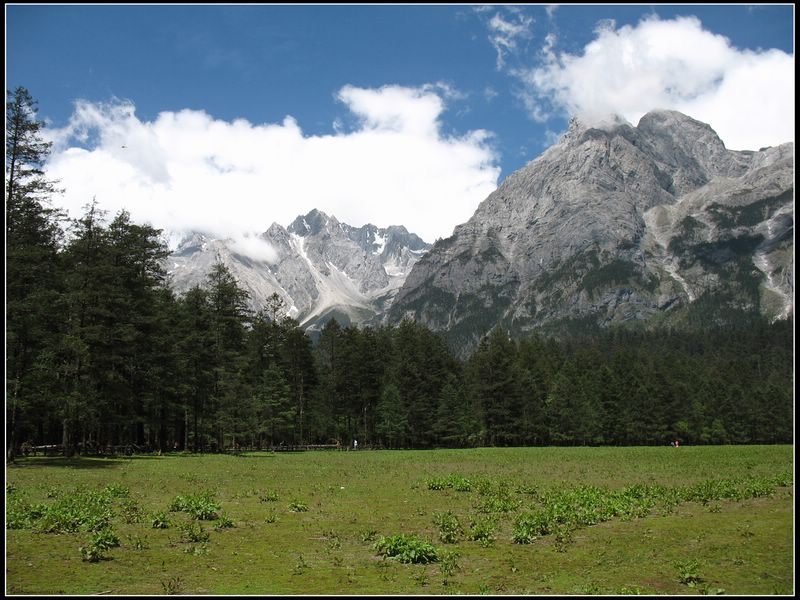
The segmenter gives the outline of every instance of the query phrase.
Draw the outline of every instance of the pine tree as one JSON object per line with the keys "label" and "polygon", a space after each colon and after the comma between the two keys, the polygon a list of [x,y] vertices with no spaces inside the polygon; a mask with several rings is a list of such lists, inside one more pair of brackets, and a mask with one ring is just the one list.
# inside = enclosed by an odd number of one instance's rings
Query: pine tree
{"label": "pine tree", "polygon": [[330,438],[340,439],[344,433],[344,414],[342,408],[343,389],[345,384],[345,375],[342,365],[342,330],[335,318],[330,320],[325,323],[315,350],[316,361],[320,384],[317,389],[316,414],[316,427],[318,436]]}
{"label": "pine tree", "polygon": [[484,338],[470,360],[469,368],[471,393],[481,407],[486,430],[487,440],[490,445],[507,445],[518,443],[520,438],[521,422],[520,418],[522,410],[521,379],[516,360],[516,346],[500,328],[496,328],[488,336]]}
{"label": "pine tree", "polygon": [[305,443],[307,433],[306,426],[308,404],[317,380],[313,357],[311,341],[296,321],[287,318],[284,322],[285,331],[284,342],[282,349],[282,358],[287,381],[289,385],[294,408],[296,431],[295,438],[299,444]]}
{"label": "pine tree", "polygon": [[216,263],[207,277],[214,357],[214,376],[210,399],[212,404],[212,412],[216,414],[216,434],[212,439],[212,443],[221,450],[225,444],[225,426],[230,425],[231,420],[238,411],[237,403],[246,397],[245,379],[242,372],[246,364],[245,341],[245,329],[251,318],[247,303],[249,294],[240,287],[228,268],[220,263]]}
{"label": "pine tree", "polygon": [[187,451],[190,447],[194,452],[202,451],[206,446],[206,423],[212,420],[210,412],[210,397],[214,379],[214,369],[216,362],[212,321],[213,317],[207,291],[199,287],[193,287],[178,301],[177,348],[179,382],[178,393],[182,401],[183,423],[183,437],[178,439],[180,447]]}
{"label": "pine tree", "polygon": [[[13,460],[23,424],[33,405],[41,395],[37,393],[51,373],[46,355],[51,355],[57,343],[57,333],[61,328],[59,305],[61,282],[61,275],[58,252],[61,234],[59,225],[64,215],[47,205],[52,194],[56,192],[53,182],[45,178],[42,167],[50,151],[50,143],[43,141],[40,132],[43,123],[36,120],[36,103],[25,88],[19,87],[12,93],[7,93],[6,120],[6,331],[7,413],[6,424],[7,460]],[[42,414],[41,407],[32,414]]]}
{"label": "pine tree", "polygon": [[377,408],[376,434],[388,448],[397,448],[404,447],[409,434],[409,426],[398,388],[393,384],[389,384],[384,387]]}
{"label": "pine tree", "polygon": [[255,397],[259,418],[259,431],[267,436],[270,446],[276,446],[279,441],[283,444],[291,434],[292,427],[294,422],[295,412],[290,395],[290,389],[284,378],[283,374],[278,365],[271,365],[262,375],[261,379],[255,391]]}

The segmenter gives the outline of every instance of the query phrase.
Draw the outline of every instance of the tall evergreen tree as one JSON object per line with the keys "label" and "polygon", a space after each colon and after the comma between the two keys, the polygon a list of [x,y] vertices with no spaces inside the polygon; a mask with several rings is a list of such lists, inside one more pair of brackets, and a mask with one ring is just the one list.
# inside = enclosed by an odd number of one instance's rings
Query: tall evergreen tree
{"label": "tall evergreen tree", "polygon": [[299,326],[296,321],[287,318],[282,322],[286,330],[282,352],[282,358],[287,380],[294,409],[295,421],[295,438],[298,443],[302,444],[306,443],[307,431],[306,427],[308,406],[313,390],[317,383],[317,377],[314,365],[311,340]]}
{"label": "tall evergreen tree", "polygon": [[487,442],[491,445],[512,445],[520,442],[522,404],[521,389],[521,374],[517,368],[516,345],[502,329],[496,328],[484,338],[470,360],[469,368],[470,376],[470,390],[481,407],[486,430]]}
{"label": "tall evergreen tree", "polygon": [[[42,140],[40,131],[43,124],[36,119],[36,103],[25,88],[19,87],[13,92],[7,92],[6,121],[6,333],[7,412],[6,425],[7,460],[13,460],[25,414],[39,396],[34,389],[42,387],[51,372],[45,355],[53,352],[58,342],[61,275],[58,253],[61,233],[59,225],[64,215],[49,206],[50,196],[56,192],[55,183],[47,179],[41,169],[49,153],[51,144]],[[24,436],[34,435],[29,429]]]}
{"label": "tall evergreen tree", "polygon": [[177,427],[184,433],[177,440],[181,449],[199,452],[206,448],[206,425],[212,421],[214,416],[210,414],[210,396],[214,382],[216,359],[211,307],[208,298],[208,292],[198,286],[189,290],[178,303],[177,348],[179,381],[178,392],[182,405],[183,423]]}
{"label": "tall evergreen tree", "polygon": [[318,436],[322,438],[342,440],[345,434],[344,427],[344,413],[342,406],[343,390],[347,379],[342,365],[343,343],[343,337],[342,330],[336,319],[330,319],[325,323],[315,350],[316,360],[320,383],[317,389],[317,398],[315,403],[317,416],[315,428]]}
{"label": "tall evergreen tree", "polygon": [[403,406],[399,390],[394,384],[388,384],[383,389],[377,408],[376,434],[383,444],[390,448],[400,448],[405,447],[409,438],[409,428],[406,410]]}
{"label": "tall evergreen tree", "polygon": [[214,355],[213,381],[210,398],[212,405],[212,411],[216,416],[216,430],[211,442],[221,450],[225,445],[225,425],[230,426],[230,421],[224,417],[236,411],[236,403],[248,393],[244,385],[243,370],[246,362],[245,345],[245,327],[250,321],[250,312],[247,305],[248,293],[240,287],[228,268],[220,263],[216,263],[207,277],[208,287],[208,299],[211,312],[211,326]]}

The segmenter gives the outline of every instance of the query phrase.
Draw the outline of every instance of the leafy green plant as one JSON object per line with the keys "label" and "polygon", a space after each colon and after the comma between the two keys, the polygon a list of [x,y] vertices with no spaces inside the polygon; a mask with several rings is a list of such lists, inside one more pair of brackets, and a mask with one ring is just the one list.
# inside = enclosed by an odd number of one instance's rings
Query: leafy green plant
{"label": "leafy green plant", "polygon": [[193,521],[181,525],[180,527],[182,532],[182,541],[190,543],[197,543],[208,542],[210,535],[198,522]]}
{"label": "leafy green plant", "polygon": [[518,509],[521,503],[511,498],[497,495],[486,497],[477,507],[477,511],[485,513],[503,513],[512,512]]}
{"label": "leafy green plant", "polygon": [[434,513],[433,518],[434,524],[439,528],[439,537],[442,542],[450,544],[457,543],[460,536],[463,532],[461,525],[457,517],[450,511],[443,513]]}
{"label": "leafy green plant", "polygon": [[289,510],[292,512],[304,512],[308,511],[308,504],[296,499],[289,503]]}
{"label": "leafy green plant", "polygon": [[151,520],[151,527],[155,529],[166,529],[170,527],[170,522],[165,512],[157,512],[152,515]]}
{"label": "leafy green plant", "polygon": [[573,543],[574,540],[572,532],[572,528],[567,525],[560,525],[557,529],[554,538],[554,543],[555,547],[558,552],[566,552],[568,546]]}
{"label": "leafy green plant", "polygon": [[271,491],[267,491],[259,494],[259,498],[260,502],[264,503],[269,502],[275,502],[279,500],[279,496],[277,492]]}
{"label": "leafy green plant", "polygon": [[702,582],[702,578],[698,575],[699,563],[695,558],[690,560],[676,562],[675,566],[678,571],[678,580],[681,584],[685,584],[689,587],[693,587]]}
{"label": "leafy green plant", "polygon": [[102,550],[106,550],[111,548],[120,546],[120,540],[118,535],[110,528],[105,528],[96,532],[92,539],[91,544],[96,546]]}
{"label": "leafy green plant", "polygon": [[474,541],[478,541],[482,547],[487,547],[493,544],[495,540],[494,536],[494,532],[497,526],[497,517],[483,517],[474,519],[470,523],[470,529],[467,535],[468,539]]}
{"label": "leafy green plant", "polygon": [[517,493],[524,494],[535,497],[538,496],[539,492],[538,488],[536,486],[529,484],[521,484],[517,486]]}
{"label": "leafy green plant", "polygon": [[187,510],[188,506],[187,498],[181,495],[177,495],[170,503],[168,509],[169,512],[183,512]]}
{"label": "leafy green plant", "polygon": [[461,568],[458,562],[461,554],[457,551],[440,551],[438,555],[439,557],[439,567],[441,572],[445,578],[451,577],[455,572]]}
{"label": "leafy green plant", "polygon": [[6,506],[6,529],[26,529],[31,528],[34,521],[38,518],[35,513],[35,509],[28,503],[18,498],[14,497],[9,499]]}
{"label": "leafy green plant", "polygon": [[164,594],[169,595],[174,595],[180,593],[184,587],[184,583],[181,577],[177,576],[176,577],[172,577],[166,580],[162,580],[161,583]]}
{"label": "leafy green plant", "polygon": [[96,491],[76,490],[71,493],[59,494],[58,498],[51,504],[28,505],[24,508],[27,514],[23,520],[17,524],[28,523],[31,528],[42,533],[69,533],[81,531],[96,531],[108,527],[114,514],[112,508],[112,498],[106,490]]}
{"label": "leafy green plant", "polygon": [[229,517],[225,515],[220,515],[218,519],[214,523],[215,530],[216,529],[234,528],[235,524],[233,520]]}
{"label": "leafy green plant", "polygon": [[530,544],[542,536],[549,534],[551,531],[550,524],[543,512],[536,513],[527,513],[519,515],[515,521],[512,532],[512,539],[514,543],[521,544]]}
{"label": "leafy green plant", "polygon": [[449,486],[446,478],[432,478],[427,480],[426,481],[427,489],[436,491],[445,489]]}
{"label": "leafy green plant", "polygon": [[450,488],[460,492],[468,492],[472,490],[472,482],[467,478],[456,474],[452,474],[446,477],[436,477],[426,480],[425,484],[429,490],[441,490]]}
{"label": "leafy green plant", "polygon": [[399,534],[391,537],[380,536],[374,547],[378,554],[387,558],[396,560],[402,563],[417,563],[426,564],[438,561],[438,553],[436,548],[431,544],[415,535]]}
{"label": "leafy green plant", "polygon": [[700,587],[700,592],[704,595],[721,595],[725,594],[725,588],[720,588],[712,587],[705,585]]}
{"label": "leafy green plant", "polygon": [[83,546],[79,547],[79,551],[81,555],[83,561],[88,562],[98,562],[104,558],[104,553],[102,549],[92,544],[87,545],[89,546]]}
{"label": "leafy green plant", "polygon": [[278,517],[276,511],[272,510],[265,518],[265,522],[268,523],[274,523],[278,521]]}
{"label": "leafy green plant", "polygon": [[208,545],[205,541],[202,544],[196,545],[187,546],[184,550],[184,554],[189,554],[194,556],[198,556],[207,555],[209,551],[208,549]]}
{"label": "leafy green plant", "polygon": [[113,498],[127,498],[130,493],[129,487],[119,484],[111,483],[106,486],[103,491],[109,496]]}
{"label": "leafy green plant", "polygon": [[205,491],[197,494],[184,496],[180,495],[176,496],[169,505],[169,512],[185,512],[195,519],[202,520],[214,520],[218,518],[218,512],[221,506],[213,499],[214,493],[209,491]]}
{"label": "leafy green plant", "polygon": [[123,521],[128,524],[138,523],[141,519],[141,513],[136,502],[128,498],[124,498],[120,505],[120,511]]}
{"label": "leafy green plant", "polygon": [[90,541],[88,545],[79,547],[79,551],[84,562],[97,562],[105,558],[105,552],[113,547],[117,547],[121,544],[118,535],[109,528],[105,528],[96,532]]}

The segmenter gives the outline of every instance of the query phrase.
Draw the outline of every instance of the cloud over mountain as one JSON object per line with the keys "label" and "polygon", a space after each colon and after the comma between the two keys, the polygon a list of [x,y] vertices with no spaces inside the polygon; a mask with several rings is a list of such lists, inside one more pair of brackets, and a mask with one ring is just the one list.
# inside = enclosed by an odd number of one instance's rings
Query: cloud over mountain
{"label": "cloud over mountain", "polygon": [[319,207],[349,223],[403,224],[427,240],[448,236],[454,226],[470,217],[480,201],[495,188],[500,171],[489,131],[475,130],[460,134],[444,134],[439,118],[446,109],[448,93],[441,86],[431,85],[415,88],[389,85],[374,90],[345,85],[336,96],[355,117],[356,126],[347,129],[337,126],[331,134],[306,134],[291,115],[276,123],[255,124],[241,118],[231,122],[215,119],[204,111],[190,110],[163,112],[150,122],[138,118],[132,102],[118,101],[103,104],[79,101],[67,127],[47,131],[54,144],[47,171],[67,192],[58,200],[74,217],[94,196],[102,208],[113,213],[124,207],[136,218],[170,230],[198,230],[239,239],[239,247],[267,257],[270,251],[243,237],[245,233],[263,232],[272,222],[287,223],[298,214]]}
{"label": "cloud over mountain", "polygon": [[664,21],[654,16],[640,21],[636,26],[617,27],[613,20],[601,22],[596,29],[596,37],[584,47],[582,55],[555,51],[553,38],[546,39],[541,54],[531,67],[514,69],[513,73],[524,85],[523,97],[533,117],[542,122],[557,114],[577,115],[587,122],[607,119],[609,114],[620,114],[634,124],[651,109],[674,109],[711,124],[729,149],[753,149],[782,143],[794,137],[794,57],[779,50],[739,50],[726,37],[708,32],[697,17],[682,17]]}

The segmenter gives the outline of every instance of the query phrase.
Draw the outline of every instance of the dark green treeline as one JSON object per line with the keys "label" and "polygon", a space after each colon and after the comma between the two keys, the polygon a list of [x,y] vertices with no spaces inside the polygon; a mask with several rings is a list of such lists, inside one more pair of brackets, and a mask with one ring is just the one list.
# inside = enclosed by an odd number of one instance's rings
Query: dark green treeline
{"label": "dark green treeline", "polygon": [[[6,141],[6,447],[10,459],[24,445],[62,444],[66,454],[128,444],[160,450],[219,451],[228,448],[359,441],[361,447],[416,448],[505,445],[665,444],[677,438],[684,443],[784,443],[793,441],[793,337],[791,321],[769,324],[755,314],[743,314],[723,327],[708,327],[700,333],[601,331],[555,339],[533,336],[515,342],[499,328],[489,332],[469,359],[459,361],[443,339],[421,325],[407,321],[394,328],[356,329],[328,321],[314,346],[296,321],[281,316],[284,308],[276,295],[260,313],[249,312],[247,295],[224,266],[217,264],[203,285],[177,298],[169,289],[162,263],[168,252],[155,228],[134,223],[124,210],[108,221],[93,202],[63,233],[64,217],[47,204],[54,187],[37,168],[49,147],[30,147],[37,141],[35,124],[9,102]],[[23,104],[32,100],[18,89],[10,100]]]}

